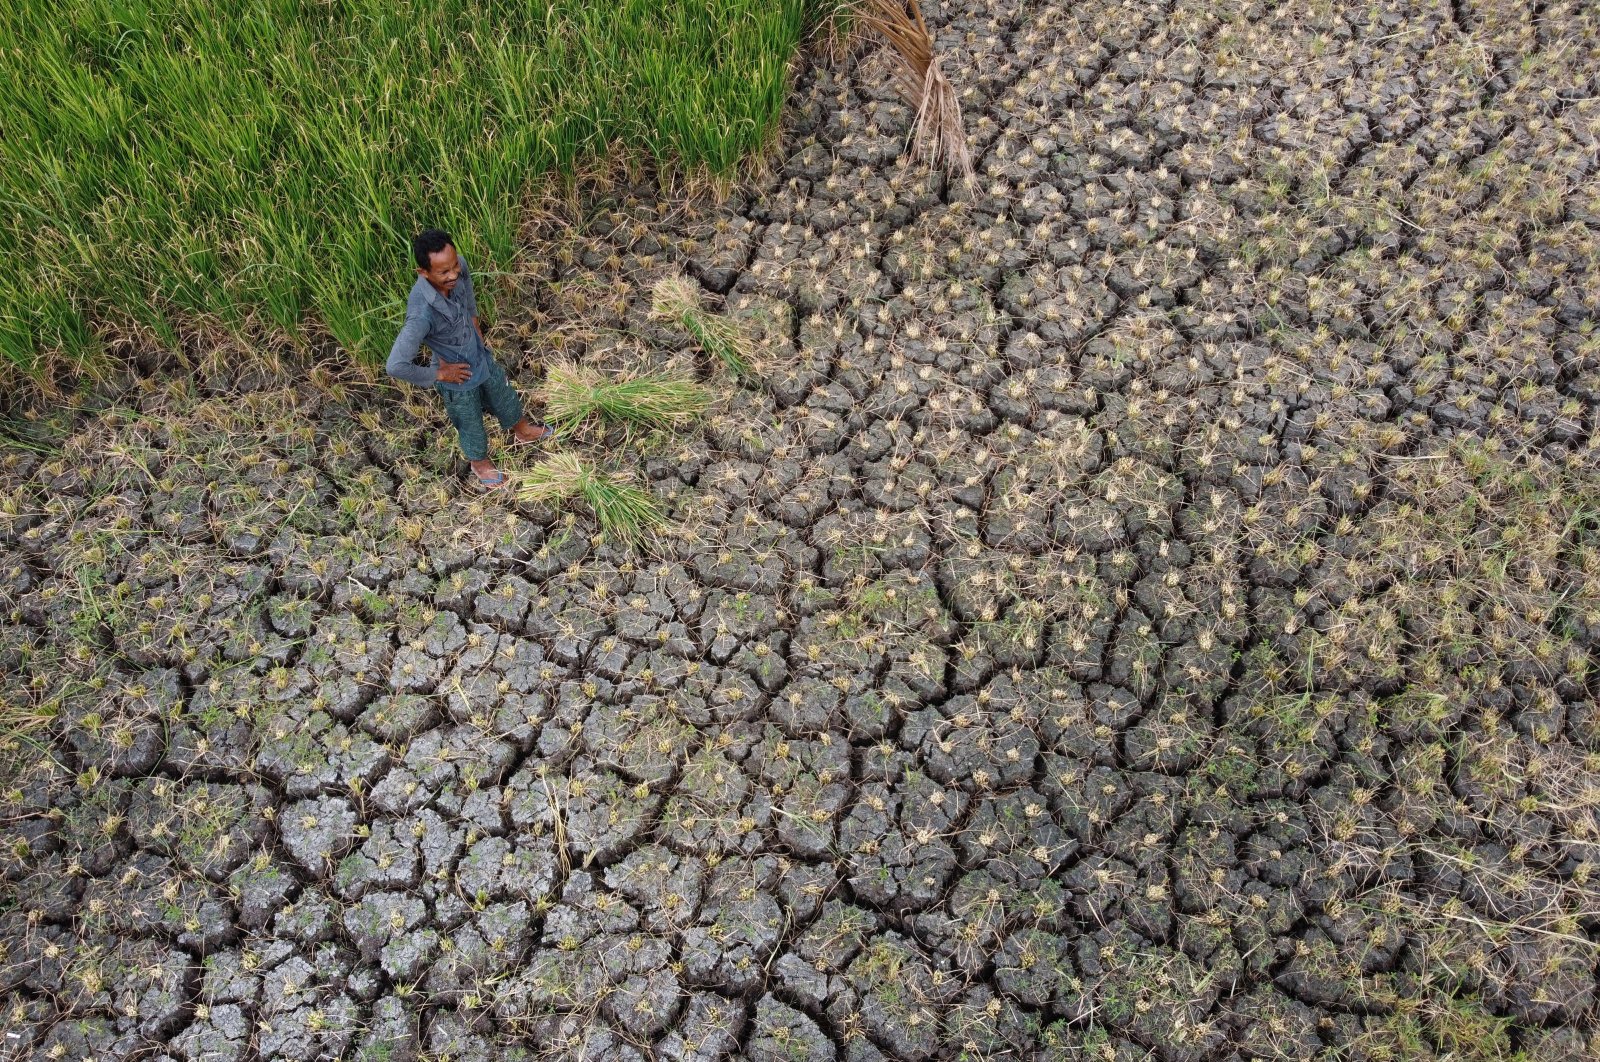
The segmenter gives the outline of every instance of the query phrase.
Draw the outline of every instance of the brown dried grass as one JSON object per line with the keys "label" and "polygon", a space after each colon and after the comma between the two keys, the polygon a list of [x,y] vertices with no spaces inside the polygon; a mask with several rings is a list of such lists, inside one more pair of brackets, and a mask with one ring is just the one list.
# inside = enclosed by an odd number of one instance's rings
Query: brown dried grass
{"label": "brown dried grass", "polygon": [[913,154],[971,182],[974,172],[955,90],[941,70],[931,37],[916,0],[856,0],[849,8],[858,25],[882,38],[896,61],[897,87],[908,103],[918,111],[912,134]]}

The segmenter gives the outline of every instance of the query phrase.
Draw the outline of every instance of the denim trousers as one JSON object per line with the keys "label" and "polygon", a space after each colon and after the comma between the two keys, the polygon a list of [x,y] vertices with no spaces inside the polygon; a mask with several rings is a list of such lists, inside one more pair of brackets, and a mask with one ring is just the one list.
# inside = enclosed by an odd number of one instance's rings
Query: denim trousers
{"label": "denim trousers", "polygon": [[510,431],[523,417],[523,407],[521,399],[509,383],[504,368],[492,361],[482,383],[468,390],[448,390],[436,386],[449,419],[456,429],[464,456],[470,461],[487,459],[488,446],[483,419],[486,411],[494,415],[505,430]]}

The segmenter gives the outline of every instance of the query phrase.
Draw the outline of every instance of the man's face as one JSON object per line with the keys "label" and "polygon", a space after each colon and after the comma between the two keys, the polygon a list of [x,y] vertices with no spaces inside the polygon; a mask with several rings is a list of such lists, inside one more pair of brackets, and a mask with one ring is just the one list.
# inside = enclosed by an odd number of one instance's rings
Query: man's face
{"label": "man's face", "polygon": [[430,284],[448,298],[459,280],[461,273],[460,265],[455,248],[448,244],[443,248],[429,256],[429,268],[417,270],[419,274],[428,280]]}

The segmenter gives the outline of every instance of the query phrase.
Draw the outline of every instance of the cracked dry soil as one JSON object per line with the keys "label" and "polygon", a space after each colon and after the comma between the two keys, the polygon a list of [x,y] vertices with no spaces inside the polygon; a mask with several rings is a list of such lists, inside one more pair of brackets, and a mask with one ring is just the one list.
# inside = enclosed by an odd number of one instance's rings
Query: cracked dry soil
{"label": "cracked dry soil", "polygon": [[537,361],[558,349],[604,365],[693,355],[648,316],[649,278],[684,267],[761,341],[759,379],[643,466],[679,529],[643,558],[601,543],[582,519],[457,496],[448,433],[426,398],[273,382],[225,398],[158,382],[83,425],[60,456],[6,452],[0,513],[0,660],[11,713],[55,717],[5,742],[0,1058],[48,1060],[447,1059],[1579,1059],[1596,1057],[1600,831],[1600,468],[1597,464],[1600,19],[1587,3],[996,3],[927,6],[974,139],[980,185],[969,193],[900,160],[910,116],[872,71],[808,70],[796,90],[785,158],[769,177],[718,210],[618,197],[540,234],[553,249],[495,339]]}

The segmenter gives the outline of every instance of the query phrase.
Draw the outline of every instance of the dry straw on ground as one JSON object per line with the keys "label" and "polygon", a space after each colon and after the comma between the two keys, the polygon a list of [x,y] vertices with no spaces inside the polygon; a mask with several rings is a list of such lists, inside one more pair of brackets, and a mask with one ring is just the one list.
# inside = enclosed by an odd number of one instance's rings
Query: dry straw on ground
{"label": "dry straw on ground", "polygon": [[853,17],[887,44],[896,61],[897,85],[909,104],[917,109],[917,117],[911,137],[915,155],[971,181],[974,169],[967,143],[956,92],[940,68],[931,37],[916,0],[860,0],[851,7]]}

